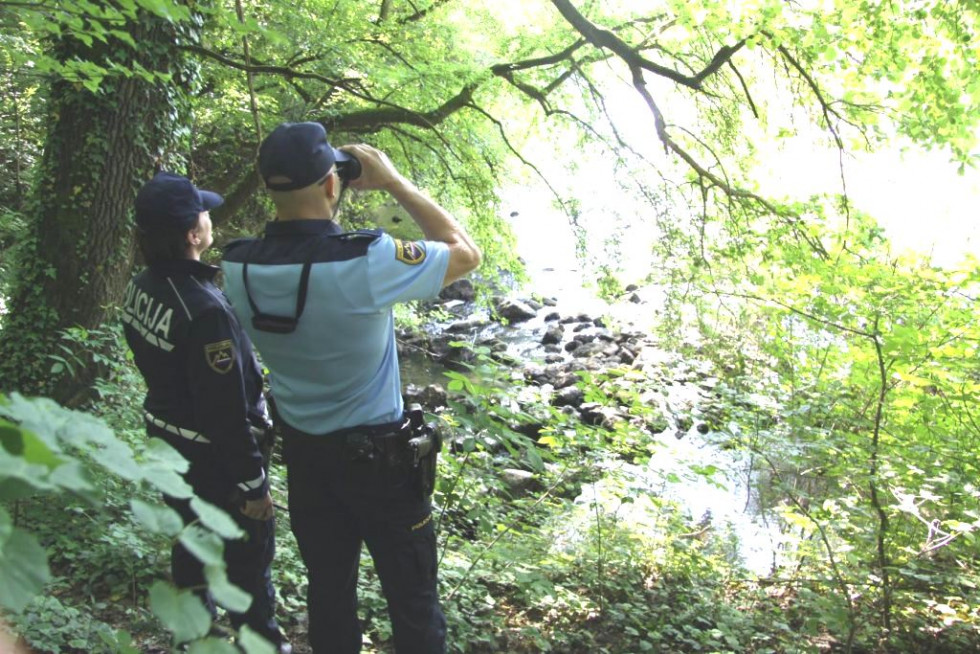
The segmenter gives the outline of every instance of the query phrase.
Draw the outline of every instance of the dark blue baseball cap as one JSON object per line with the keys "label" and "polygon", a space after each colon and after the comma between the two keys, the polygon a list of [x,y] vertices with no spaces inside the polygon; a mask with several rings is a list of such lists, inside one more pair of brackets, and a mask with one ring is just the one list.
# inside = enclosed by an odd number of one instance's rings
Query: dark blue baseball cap
{"label": "dark blue baseball cap", "polygon": [[301,189],[323,180],[336,162],[350,161],[351,156],[332,147],[328,141],[325,128],[319,123],[314,122],[286,123],[279,124],[260,144],[258,159],[259,171],[268,189],[275,191],[289,191]]}
{"label": "dark blue baseball cap", "polygon": [[199,214],[221,205],[224,201],[221,195],[210,191],[197,189],[188,178],[169,172],[161,171],[142,186],[137,195],[135,206],[136,221],[139,227],[147,231],[161,232],[173,230],[184,232],[193,228],[197,223]]}

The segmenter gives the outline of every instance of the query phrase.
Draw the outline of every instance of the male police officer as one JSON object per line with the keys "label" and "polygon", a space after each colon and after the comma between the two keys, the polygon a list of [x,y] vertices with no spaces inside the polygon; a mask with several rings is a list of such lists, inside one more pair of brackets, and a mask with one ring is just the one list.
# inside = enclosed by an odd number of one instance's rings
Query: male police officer
{"label": "male police officer", "polygon": [[[224,295],[212,284],[218,268],[201,263],[200,256],[212,243],[210,210],[223,202],[221,195],[197,189],[187,178],[162,171],[140,189],[136,201],[137,240],[148,267],[133,279],[126,290],[123,314],[125,336],[148,388],[143,407],[148,435],[166,440],[190,462],[185,478],[198,497],[226,510],[246,533],[246,538],[224,542],[228,579],[252,595],[252,604],[245,614],[229,613],[234,628],[246,624],[285,652],[289,652],[274,618],[274,592],[269,572],[274,553],[273,508],[261,449],[268,429],[268,415],[262,392],[262,377],[248,337],[242,330]],[[181,588],[199,588],[205,584],[202,564],[179,543],[173,546],[171,564],[174,583]],[[188,501],[164,497],[187,523],[197,518]],[[213,616],[216,610],[210,595],[201,594]]]}
{"label": "male police officer", "polygon": [[[238,242],[226,249],[223,265],[229,298],[271,371],[271,383],[282,428],[289,483],[290,522],[308,571],[309,640],[315,654],[359,652],[361,645],[356,590],[361,543],[367,543],[387,599],[396,651],[401,654],[445,652],[445,621],[437,595],[435,534],[430,519],[429,487],[419,477],[419,455],[436,457],[412,447],[413,428],[404,413],[392,313],[394,303],[435,297],[443,286],[477,268],[482,254],[464,230],[449,214],[406,180],[383,153],[367,145],[352,145],[336,151],[328,142],[324,128],[318,123],[284,123],[269,134],[259,149],[259,169],[276,207],[277,220],[268,224],[263,238]],[[420,226],[427,240],[412,242],[396,240],[378,230],[347,233],[334,221],[346,183],[357,190],[386,190]],[[347,171],[357,163],[362,169],[358,177]]]}

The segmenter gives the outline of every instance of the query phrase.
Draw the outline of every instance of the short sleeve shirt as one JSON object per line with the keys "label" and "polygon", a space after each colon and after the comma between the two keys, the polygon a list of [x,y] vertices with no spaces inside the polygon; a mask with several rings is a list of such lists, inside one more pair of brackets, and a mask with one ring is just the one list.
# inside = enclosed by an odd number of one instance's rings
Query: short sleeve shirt
{"label": "short sleeve shirt", "polygon": [[[227,248],[223,263],[226,293],[269,371],[272,389],[280,415],[291,426],[309,434],[323,434],[360,425],[382,424],[400,419],[403,410],[392,306],[399,302],[434,298],[438,295],[448,266],[449,252],[447,244],[430,241],[401,241],[379,231],[343,232],[335,222],[323,220],[300,220],[269,223],[264,238],[235,242]],[[295,316],[303,265],[310,267],[305,306],[294,331],[286,334],[261,331],[252,322],[254,313],[247,295],[263,315]],[[243,272],[247,261],[248,294]]]}

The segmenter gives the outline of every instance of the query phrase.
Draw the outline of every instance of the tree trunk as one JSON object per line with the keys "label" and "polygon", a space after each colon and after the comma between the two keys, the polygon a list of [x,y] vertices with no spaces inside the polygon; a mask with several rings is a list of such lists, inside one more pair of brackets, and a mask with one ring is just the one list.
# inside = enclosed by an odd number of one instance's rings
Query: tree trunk
{"label": "tree trunk", "polygon": [[[91,350],[97,343],[74,342],[71,355],[57,348],[60,332],[70,327],[98,328],[121,296],[133,264],[132,208],[136,190],[153,172],[162,150],[173,141],[177,113],[175,83],[149,82],[142,77],[114,74],[104,79],[95,94],[78,83],[61,78],[52,81],[48,103],[48,133],[26,213],[32,224],[18,257],[19,266],[0,337],[0,390],[49,395],[65,402],[90,385],[96,372]],[[157,18],[143,17],[125,27],[138,45],[138,51],[115,39],[88,46],[66,35],[56,46],[60,61],[80,60],[103,64],[112,61],[132,69],[136,63],[148,70],[181,76],[181,56],[176,47],[175,26]],[[55,353],[69,360],[74,374],[53,380],[50,374]]]}

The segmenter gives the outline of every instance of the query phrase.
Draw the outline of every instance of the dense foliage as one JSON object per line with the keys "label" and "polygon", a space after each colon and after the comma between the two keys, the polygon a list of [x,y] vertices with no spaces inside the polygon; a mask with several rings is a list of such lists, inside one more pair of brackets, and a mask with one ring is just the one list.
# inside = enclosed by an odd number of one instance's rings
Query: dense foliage
{"label": "dense foliage", "polygon": [[[200,639],[208,629],[190,598],[163,584],[167,544],[178,537],[214,563],[216,537],[207,530],[179,528],[154,498],[158,488],[181,488],[172,454],[144,446],[136,404],[141,388],[119,345],[111,310],[133,262],[127,215],[134,188],[156,167],[175,168],[228,199],[215,218],[220,240],[256,230],[269,214],[252,161],[261,136],[282,120],[320,120],[335,143],[366,140],[388,151],[399,167],[464,220],[488,256],[483,278],[520,270],[507,225],[499,213],[499,188],[540,178],[570,221],[583,229],[582,269],[602,272],[601,291],[620,292],[616,263],[588,232],[617,212],[650,224],[658,236],[648,281],[665,290],[656,332],[671,353],[657,370],[634,365],[580,377],[587,400],[630,417],[620,423],[588,425],[572,418],[477,347],[467,372],[450,375],[451,407],[443,416],[457,437],[438,489],[444,594],[456,651],[971,652],[980,646],[975,542],[980,516],[976,292],[979,271],[973,258],[952,269],[892,254],[876,217],[858,212],[848,194],[853,155],[901,139],[941,151],[964,170],[976,164],[980,112],[980,13],[974,3],[937,0],[786,2],[469,2],[457,1],[353,3],[330,0],[203,2],[171,0],[0,2],[0,391],[0,599],[16,629],[39,651],[145,651],[178,640]],[[693,411],[706,425],[703,442],[753,460],[753,485],[765,515],[781,536],[780,556],[767,576],[750,575],[733,553],[731,532],[698,530],[693,517],[636,473],[660,452],[649,427],[691,360],[710,379]],[[802,143],[814,152],[837,152],[839,186],[829,194],[793,198],[763,170],[780,143]],[[298,630],[305,580],[294,546],[284,529],[276,571],[283,615]],[[369,575],[362,586],[368,635],[381,650],[387,641],[382,598]],[[349,199],[344,219],[371,223],[392,212],[369,195]],[[502,467],[534,472],[538,485],[527,495],[512,496],[501,479]],[[229,602],[241,601],[216,566],[211,584]],[[80,414],[31,396],[41,391],[85,409]],[[203,506],[202,523],[218,534],[229,525]],[[223,651],[226,643],[204,638],[191,651]],[[693,464],[687,474],[714,480],[718,471]],[[612,207],[602,188],[629,202]]]}

